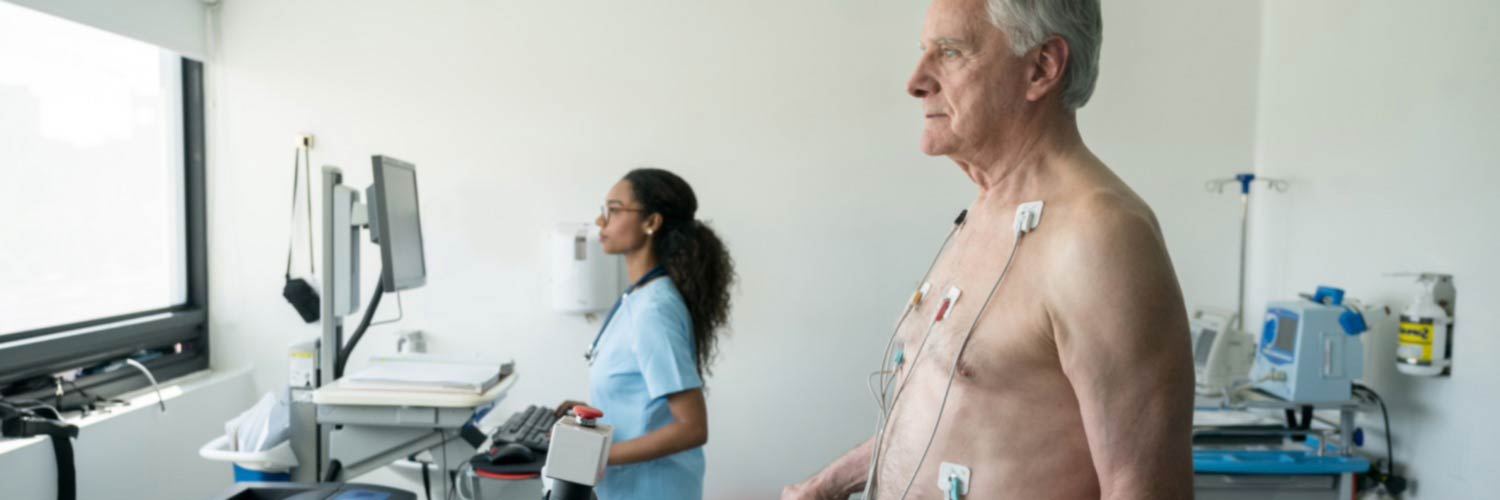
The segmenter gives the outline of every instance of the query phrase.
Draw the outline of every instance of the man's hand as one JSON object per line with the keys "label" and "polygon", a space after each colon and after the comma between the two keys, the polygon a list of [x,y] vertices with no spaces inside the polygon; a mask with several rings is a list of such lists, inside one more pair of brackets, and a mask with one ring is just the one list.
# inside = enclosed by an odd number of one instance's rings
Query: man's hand
{"label": "man's hand", "polygon": [[874,446],[874,438],[872,437],[837,459],[824,469],[807,480],[784,487],[781,500],[846,500],[849,496],[865,487],[866,476]]}
{"label": "man's hand", "polygon": [[815,477],[805,481],[784,487],[781,494],[781,500],[841,500],[835,495],[829,492],[823,491],[815,485]]}

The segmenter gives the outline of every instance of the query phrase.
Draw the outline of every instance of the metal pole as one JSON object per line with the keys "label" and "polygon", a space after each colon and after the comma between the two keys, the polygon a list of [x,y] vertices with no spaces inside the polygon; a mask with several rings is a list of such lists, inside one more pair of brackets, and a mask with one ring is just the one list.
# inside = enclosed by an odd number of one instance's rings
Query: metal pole
{"label": "metal pole", "polygon": [[[335,238],[342,237],[347,228],[335,228],[335,212],[337,203],[334,195],[336,188],[342,184],[342,172],[337,167],[325,166],[323,170],[323,184],[321,188],[323,213],[322,244],[324,266],[322,284],[322,334],[318,353],[319,363],[317,387],[322,387],[334,381],[334,369],[339,348],[342,344],[341,333],[341,313],[336,307],[338,290],[336,275],[338,268]],[[313,463],[301,462],[299,468],[312,468],[313,481],[321,481],[330,455],[329,427],[316,424],[317,456]]]}
{"label": "metal pole", "polygon": [[1245,330],[1245,311],[1246,307],[1245,300],[1247,256],[1249,202],[1249,194],[1247,188],[1241,195],[1242,207],[1242,215],[1240,241],[1239,265],[1237,329],[1243,331]]}
{"label": "metal pole", "polygon": [[322,243],[323,259],[322,296],[322,338],[319,353],[319,374],[316,386],[320,387],[333,382],[336,357],[341,344],[341,312],[335,309],[338,291],[336,272],[339,266],[336,261],[335,238],[342,237],[347,228],[335,228],[335,220],[336,202],[334,193],[337,186],[341,185],[342,174],[340,169],[330,166],[323,167],[322,204],[323,212]]}
{"label": "metal pole", "polygon": [[1206,186],[1209,191],[1221,193],[1224,186],[1237,183],[1240,187],[1242,212],[1241,219],[1237,310],[1234,318],[1230,323],[1231,327],[1241,330],[1245,330],[1246,300],[1246,278],[1248,250],[1248,231],[1250,194],[1252,184],[1258,180],[1266,182],[1268,188],[1278,191],[1285,191],[1285,181],[1257,177],[1254,173],[1246,172],[1237,174],[1231,178],[1209,180]]}

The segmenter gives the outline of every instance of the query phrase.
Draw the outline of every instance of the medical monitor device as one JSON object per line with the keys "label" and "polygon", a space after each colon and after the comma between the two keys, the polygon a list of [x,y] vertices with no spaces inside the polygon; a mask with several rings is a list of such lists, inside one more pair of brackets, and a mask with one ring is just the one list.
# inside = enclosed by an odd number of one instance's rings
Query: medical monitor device
{"label": "medical monitor device", "polygon": [[1356,309],[1342,305],[1343,290],[1329,287],[1320,287],[1312,300],[1273,302],[1268,304],[1250,375],[1256,388],[1286,401],[1298,403],[1324,403],[1346,401],[1352,398],[1352,383],[1363,375],[1364,361],[1363,343],[1359,335],[1367,329],[1363,317]]}
{"label": "medical monitor device", "polygon": [[381,286],[387,293],[419,287],[425,284],[426,272],[415,168],[413,164],[383,155],[376,155],[372,157],[374,183],[367,191],[369,219],[372,241],[379,244],[383,269]]}
{"label": "medical monitor device", "polygon": [[421,286],[425,283],[426,273],[415,170],[412,164],[380,154],[372,158],[374,183],[365,190],[363,201],[359,191],[344,184],[343,172],[336,166],[323,167],[323,254],[322,313],[323,334],[319,351],[320,386],[332,381],[340,372],[340,350],[350,351],[368,324],[363,322],[346,344],[343,335],[343,320],[360,309],[360,232],[369,228],[371,241],[379,245],[382,262],[381,282],[377,285],[382,292],[394,292]]}
{"label": "medical monitor device", "polygon": [[1194,365],[1196,386],[1200,394],[1218,394],[1241,379],[1247,378],[1251,362],[1255,356],[1255,340],[1248,334],[1232,327],[1233,313],[1205,309],[1195,311],[1189,322]]}
{"label": "medical monitor device", "polygon": [[1227,330],[1231,318],[1217,311],[1205,310],[1195,310],[1189,320],[1191,343],[1195,368],[1201,370],[1207,364],[1213,344],[1217,341],[1220,335]]}

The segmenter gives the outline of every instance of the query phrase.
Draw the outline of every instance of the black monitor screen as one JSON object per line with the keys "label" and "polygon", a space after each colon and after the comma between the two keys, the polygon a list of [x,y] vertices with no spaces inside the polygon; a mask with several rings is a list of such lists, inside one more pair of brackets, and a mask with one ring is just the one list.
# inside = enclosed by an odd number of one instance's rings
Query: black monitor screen
{"label": "black monitor screen", "polygon": [[384,270],[382,285],[386,291],[395,291],[418,287],[425,283],[425,263],[415,169],[413,165],[393,158],[378,155],[373,158],[375,184],[372,202],[376,204],[377,220],[373,221],[377,226]]}

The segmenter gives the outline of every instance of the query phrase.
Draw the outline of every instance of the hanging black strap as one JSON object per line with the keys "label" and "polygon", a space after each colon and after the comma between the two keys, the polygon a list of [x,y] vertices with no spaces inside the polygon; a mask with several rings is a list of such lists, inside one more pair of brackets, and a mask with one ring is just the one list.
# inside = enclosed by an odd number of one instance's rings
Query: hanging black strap
{"label": "hanging black strap", "polygon": [[[57,483],[58,499],[63,500],[75,500],[77,496],[75,458],[73,444],[67,430],[48,433],[54,453],[57,470]],[[72,427],[72,434],[76,438],[77,428]]]}
{"label": "hanging black strap", "polygon": [[300,179],[302,170],[307,169],[307,179],[305,183],[306,205],[309,256],[308,261],[311,275],[316,275],[316,270],[314,262],[315,258],[313,250],[313,235],[311,209],[311,195],[310,156],[306,147],[299,147],[294,154],[294,180],[291,199],[290,231],[285,276],[289,281],[294,241],[297,206],[297,188],[301,183]]}

